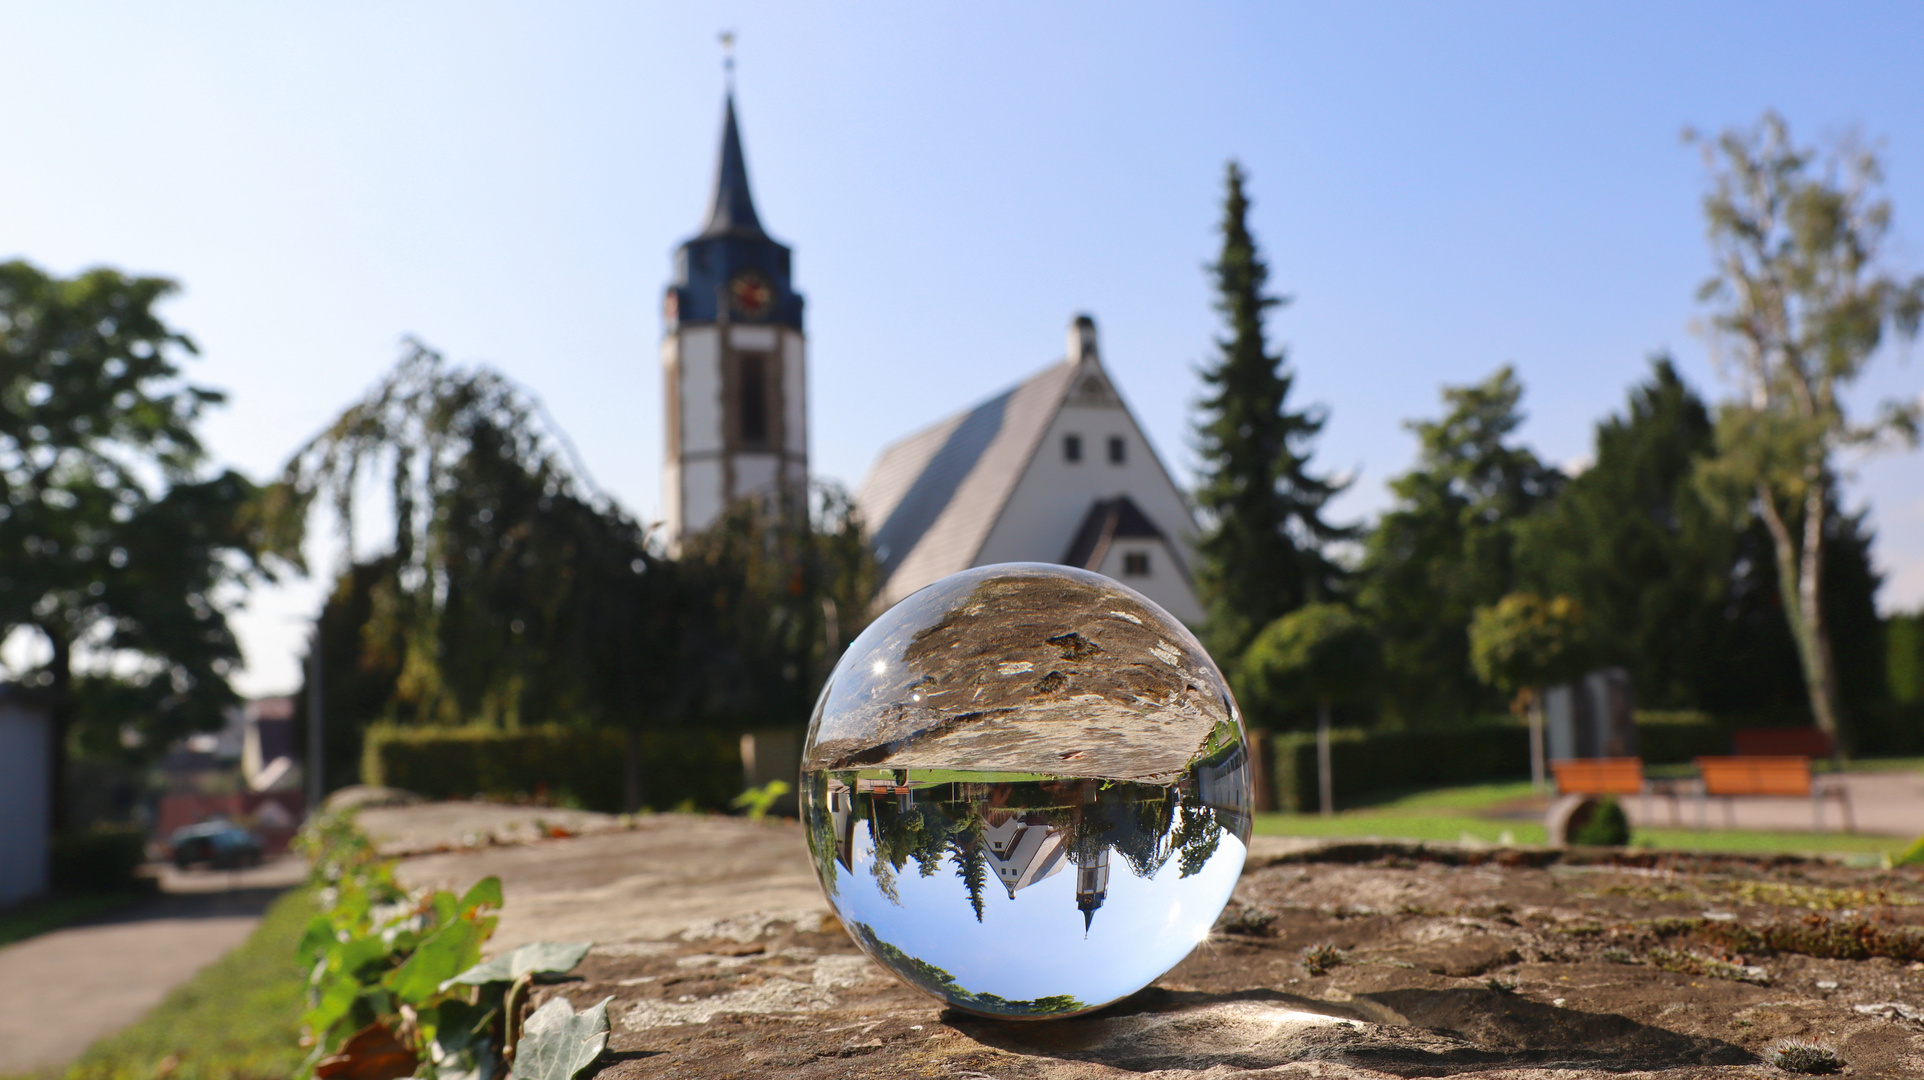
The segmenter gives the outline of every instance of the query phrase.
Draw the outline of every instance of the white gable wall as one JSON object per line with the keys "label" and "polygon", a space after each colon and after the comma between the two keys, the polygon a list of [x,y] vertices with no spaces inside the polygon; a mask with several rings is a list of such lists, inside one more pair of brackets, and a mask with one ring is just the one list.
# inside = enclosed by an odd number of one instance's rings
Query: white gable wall
{"label": "white gable wall", "polygon": [[[1173,566],[1168,550],[1152,555],[1149,577],[1129,578],[1104,570],[1157,602],[1185,623],[1200,624],[1204,614],[1185,573],[1195,532],[1191,511],[1126,407],[1120,404],[1087,404],[1071,401],[1061,408],[1045,432],[971,565],[1018,561],[1060,562],[1095,501],[1126,494],[1173,543],[1185,565]],[[1064,454],[1065,435],[1079,435],[1082,460],[1070,463]],[[1111,436],[1123,439],[1125,460],[1120,465],[1109,461],[1108,443]],[[1122,550],[1151,543],[1122,537],[1111,551],[1119,570]]]}

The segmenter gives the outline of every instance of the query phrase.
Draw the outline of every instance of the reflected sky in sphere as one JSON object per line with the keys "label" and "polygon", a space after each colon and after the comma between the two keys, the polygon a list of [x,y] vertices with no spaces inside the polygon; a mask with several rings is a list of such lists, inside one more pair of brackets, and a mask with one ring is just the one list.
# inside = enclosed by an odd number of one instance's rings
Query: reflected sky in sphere
{"label": "reflected sky in sphere", "polygon": [[996,1017],[1070,1016],[1134,993],[1183,959],[1206,936],[1240,876],[1249,833],[1250,786],[1241,720],[1219,672],[1192,635],[1151,601],[1100,575],[1058,566],[1014,564],[973,569],[936,583],[888,611],[853,643],[822,692],[804,753],[804,814],[817,871],[839,916],[865,950],[907,982],[959,1008]]}

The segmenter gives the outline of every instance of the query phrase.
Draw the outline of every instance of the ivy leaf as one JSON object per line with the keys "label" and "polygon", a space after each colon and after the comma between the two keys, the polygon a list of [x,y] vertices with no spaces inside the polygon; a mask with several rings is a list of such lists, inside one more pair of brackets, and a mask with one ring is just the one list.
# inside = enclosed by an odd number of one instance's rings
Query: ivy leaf
{"label": "ivy leaf", "polygon": [[497,876],[490,875],[475,883],[459,901],[459,908],[465,912],[483,906],[498,908],[503,906],[503,894],[501,882]]}
{"label": "ivy leaf", "polygon": [[555,998],[531,1015],[525,1023],[517,1046],[510,1080],[570,1080],[594,1062],[606,1047],[610,1028],[606,1005],[614,998],[610,996],[577,1014],[564,996]]}
{"label": "ivy leaf", "polygon": [[478,958],[481,944],[492,930],[493,919],[470,922],[464,919],[454,921],[442,927],[423,941],[405,961],[386,978],[385,984],[400,1000],[417,1005],[424,1004],[439,991],[446,979],[472,965]]}
{"label": "ivy leaf", "polygon": [[481,985],[489,982],[512,981],[526,975],[559,974],[569,971],[583,959],[592,946],[591,942],[569,943],[537,942],[524,945],[508,953],[478,964],[443,982],[439,989],[444,992],[456,984]]}

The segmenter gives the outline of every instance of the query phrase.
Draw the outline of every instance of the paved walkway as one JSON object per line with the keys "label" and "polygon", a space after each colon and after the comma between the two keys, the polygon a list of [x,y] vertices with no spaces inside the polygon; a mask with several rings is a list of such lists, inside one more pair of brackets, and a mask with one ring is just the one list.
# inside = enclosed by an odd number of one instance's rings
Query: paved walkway
{"label": "paved walkway", "polygon": [[138,1021],[171,990],[242,942],[273,899],[305,875],[305,864],[297,858],[283,858],[251,871],[178,873],[167,867],[161,878],[163,896],[102,917],[0,948],[0,1075],[30,1074],[64,1067],[96,1039]]}
{"label": "paved walkway", "polygon": [[[1819,805],[1809,798],[1777,798],[1755,797],[1701,800],[1688,792],[1674,799],[1660,795],[1632,796],[1620,800],[1632,827],[1639,827],[1782,832],[1843,831],[1846,820],[1838,799],[1826,797]],[[1903,770],[1819,774],[1820,783],[1840,785],[1849,795],[1851,831],[1858,834],[1913,838],[1924,834],[1924,772]],[[1484,811],[1485,816],[1515,820],[1541,821],[1550,800],[1542,795],[1518,799]],[[1692,791],[1690,780],[1678,784],[1684,792]]]}
{"label": "paved walkway", "polygon": [[[1842,831],[1845,820],[1838,799],[1828,797],[1815,804],[1811,798],[1744,798],[1700,800],[1691,794],[1674,800],[1661,797],[1634,797],[1624,800],[1624,806],[1633,826],[1733,829],[1749,831],[1807,832],[1821,827],[1825,831]],[[1840,784],[1847,793],[1856,833],[1909,837],[1924,834],[1924,774],[1910,771],[1884,771],[1876,772],[1850,772],[1820,777],[1820,782]]]}

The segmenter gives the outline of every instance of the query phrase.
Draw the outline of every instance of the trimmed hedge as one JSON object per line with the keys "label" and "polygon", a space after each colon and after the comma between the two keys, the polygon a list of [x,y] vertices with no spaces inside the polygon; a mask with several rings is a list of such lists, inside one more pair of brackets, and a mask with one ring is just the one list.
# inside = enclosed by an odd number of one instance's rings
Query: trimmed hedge
{"label": "trimmed hedge", "polygon": [[109,892],[125,890],[144,884],[135,874],[145,858],[146,836],[144,830],[133,826],[105,826],[57,835],[52,840],[50,855],[50,875],[54,889],[64,892]]}
{"label": "trimmed hedge", "polygon": [[[1366,732],[1353,729],[1333,730],[1331,752],[1336,801],[1340,803],[1367,792],[1465,784],[1529,776],[1528,730],[1523,725],[1485,723],[1450,729],[1420,729]],[[1315,733],[1293,732],[1274,737],[1273,793],[1278,811],[1296,813],[1311,812],[1319,804]]]}
{"label": "trimmed hedge", "polygon": [[[433,799],[539,796],[605,813],[623,810],[625,735],[617,730],[552,726],[506,730],[483,726],[379,726],[367,728],[362,767],[364,783],[401,788]],[[642,796],[644,804],[657,810],[691,805],[700,809],[723,809],[742,787],[739,735],[702,730],[644,731],[643,735]]]}

